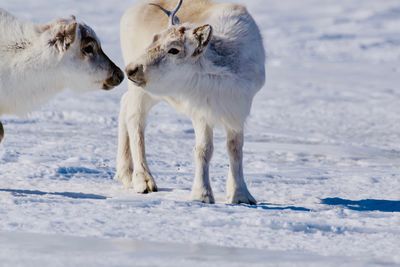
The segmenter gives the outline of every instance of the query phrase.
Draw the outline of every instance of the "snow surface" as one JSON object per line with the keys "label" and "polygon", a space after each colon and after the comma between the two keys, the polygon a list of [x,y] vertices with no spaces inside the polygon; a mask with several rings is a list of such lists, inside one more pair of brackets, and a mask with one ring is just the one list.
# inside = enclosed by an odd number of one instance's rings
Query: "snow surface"
{"label": "snow surface", "polygon": [[[257,96],[247,126],[245,150],[245,172],[250,190],[261,204],[254,207],[243,205],[235,206],[223,204],[228,159],[225,151],[223,130],[217,130],[211,173],[217,204],[211,205],[189,202],[189,197],[194,169],[192,154],[194,135],[190,121],[165,104],[157,106],[153,111],[147,129],[147,144],[148,160],[159,187],[160,193],[138,195],[113,180],[117,139],[117,119],[120,97],[126,89],[126,84],[111,92],[98,92],[82,95],[66,92],[27,118],[2,117],[7,137],[0,146],[0,261],[2,266],[128,266],[134,263],[138,266],[356,266],[400,266],[400,2],[396,0],[301,0],[243,0],[261,26],[268,52],[267,85]],[[44,22],[73,14],[93,27],[103,41],[104,50],[122,66],[119,44],[119,16],[136,0],[102,1],[54,0],[0,0],[0,6],[22,18],[39,22]]]}

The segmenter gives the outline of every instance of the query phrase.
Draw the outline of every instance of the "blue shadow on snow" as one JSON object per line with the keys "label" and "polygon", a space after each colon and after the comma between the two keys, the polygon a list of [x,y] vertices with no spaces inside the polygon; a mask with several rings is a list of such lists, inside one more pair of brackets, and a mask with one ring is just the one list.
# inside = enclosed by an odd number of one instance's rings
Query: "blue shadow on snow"
{"label": "blue shadow on snow", "polygon": [[91,169],[83,167],[60,167],[56,170],[58,174],[67,178],[72,178],[74,175],[81,174],[97,175],[101,174],[101,171],[95,169]]}
{"label": "blue shadow on snow", "polygon": [[256,205],[242,205],[247,207],[250,208],[256,209],[271,210],[285,210],[298,211],[309,212],[312,210],[307,208],[302,207],[290,206],[285,206],[277,205],[269,203],[259,203]]}
{"label": "blue shadow on snow", "polygon": [[371,211],[392,212],[400,212],[400,201],[387,200],[383,200],[369,199],[355,201],[339,198],[326,198],[321,200],[322,204],[333,206],[342,206],[349,209],[357,211]]}
{"label": "blue shadow on snow", "polygon": [[0,192],[6,192],[10,193],[15,196],[34,195],[44,196],[45,195],[52,195],[75,199],[85,199],[100,200],[104,200],[108,198],[106,197],[101,195],[72,192],[45,192],[37,190],[30,190],[10,189],[0,189]]}

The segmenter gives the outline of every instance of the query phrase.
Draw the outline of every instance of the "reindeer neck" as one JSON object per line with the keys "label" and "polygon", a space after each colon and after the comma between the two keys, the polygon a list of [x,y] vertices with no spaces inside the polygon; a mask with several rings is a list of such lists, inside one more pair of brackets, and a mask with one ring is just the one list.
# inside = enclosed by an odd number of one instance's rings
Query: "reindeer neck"
{"label": "reindeer neck", "polygon": [[237,50],[233,45],[232,41],[220,36],[213,36],[207,49],[203,57],[202,64],[206,65],[205,71],[210,74],[223,76],[230,75],[237,73],[239,54]]}
{"label": "reindeer neck", "polygon": [[21,73],[23,73],[27,80],[31,80],[31,83],[35,86],[42,87],[46,86],[54,88],[60,86],[60,82],[63,80],[61,68],[60,60],[46,45],[36,41],[35,45],[28,45],[20,51],[16,52],[15,57],[13,61],[15,65],[14,69]]}

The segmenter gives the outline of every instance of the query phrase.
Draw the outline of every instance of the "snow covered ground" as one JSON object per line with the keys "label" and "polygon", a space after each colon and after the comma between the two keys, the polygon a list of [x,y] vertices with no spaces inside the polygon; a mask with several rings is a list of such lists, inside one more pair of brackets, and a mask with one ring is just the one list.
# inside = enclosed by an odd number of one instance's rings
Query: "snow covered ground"
{"label": "snow covered ground", "polygon": [[[148,195],[136,195],[113,180],[117,138],[117,119],[120,97],[125,90],[125,85],[113,91],[78,95],[67,92],[27,118],[4,117],[6,139],[0,146],[0,265],[95,266],[243,266],[400,266],[400,2],[396,0],[284,0],[243,0],[254,15],[262,30],[269,56],[267,84],[256,98],[252,114],[248,121],[245,150],[245,171],[250,190],[261,204],[254,207],[244,205],[234,206],[224,204],[224,191],[228,160],[225,152],[223,131],[217,131],[211,172],[217,205],[205,205],[188,201],[194,168],[192,157],[194,136],[190,121],[166,105],[156,106],[149,121],[147,132],[148,160],[161,192]],[[124,9],[133,4],[135,0],[106,1],[50,0],[0,0],[0,6],[23,18],[41,22],[73,14],[93,27],[103,41],[104,50],[121,65],[118,24]]]}

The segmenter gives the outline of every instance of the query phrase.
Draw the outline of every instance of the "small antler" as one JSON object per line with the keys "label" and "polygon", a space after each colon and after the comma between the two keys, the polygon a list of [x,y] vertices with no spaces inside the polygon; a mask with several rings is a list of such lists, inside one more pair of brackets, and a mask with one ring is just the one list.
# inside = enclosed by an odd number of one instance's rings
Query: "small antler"
{"label": "small antler", "polygon": [[183,3],[183,0],[179,0],[179,2],[173,11],[170,11],[166,9],[165,8],[158,4],[151,3],[149,4],[157,7],[161,9],[169,18],[169,26],[172,26],[180,24],[180,20],[179,19],[176,15],[177,13],[180,9]]}

